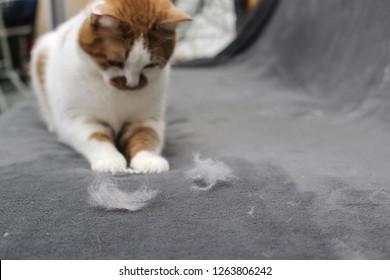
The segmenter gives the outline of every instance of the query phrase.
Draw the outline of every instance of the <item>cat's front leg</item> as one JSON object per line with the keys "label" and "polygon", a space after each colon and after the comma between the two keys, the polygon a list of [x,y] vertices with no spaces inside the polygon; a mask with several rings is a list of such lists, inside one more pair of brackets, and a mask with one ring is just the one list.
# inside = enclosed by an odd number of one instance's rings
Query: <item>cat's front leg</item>
{"label": "cat's front leg", "polygon": [[142,173],[160,173],[169,171],[169,164],[167,160],[161,156],[164,140],[164,124],[161,122],[147,122],[127,127],[126,132],[122,138],[121,143],[123,149],[125,153],[131,160],[130,167]]}
{"label": "cat's front leg", "polygon": [[115,173],[124,172],[127,168],[127,161],[123,155],[116,149],[113,133],[109,127],[101,123],[78,120],[69,121],[61,123],[59,131],[60,140],[75,148],[76,150],[87,158],[91,165],[92,170],[98,172],[108,172]]}

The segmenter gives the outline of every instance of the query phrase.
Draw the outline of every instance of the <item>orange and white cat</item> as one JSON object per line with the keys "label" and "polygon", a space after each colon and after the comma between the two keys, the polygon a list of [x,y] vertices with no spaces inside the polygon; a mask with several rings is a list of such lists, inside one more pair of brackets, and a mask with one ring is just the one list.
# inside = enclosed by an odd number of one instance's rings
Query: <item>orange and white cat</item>
{"label": "orange and white cat", "polygon": [[164,133],[165,95],[170,68],[169,61],[175,46],[175,29],[180,22],[191,20],[188,16],[173,5],[170,0],[96,0],[89,3],[85,10],[62,25],[56,30],[45,35],[39,40],[33,50],[31,68],[33,90],[38,98],[43,118],[49,130],[57,133],[61,141],[69,145],[87,158],[91,165],[92,170],[99,172],[124,172],[128,167],[128,158],[132,169],[144,173],[159,173],[169,170],[169,163],[161,155],[164,142]]}

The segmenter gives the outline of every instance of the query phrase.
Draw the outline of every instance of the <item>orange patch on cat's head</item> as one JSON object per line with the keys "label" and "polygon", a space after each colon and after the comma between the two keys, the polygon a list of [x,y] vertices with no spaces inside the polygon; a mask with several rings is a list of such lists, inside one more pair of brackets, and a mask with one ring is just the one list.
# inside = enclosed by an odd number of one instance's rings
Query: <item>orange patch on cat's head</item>
{"label": "orange patch on cat's head", "polygon": [[130,0],[132,1],[124,0],[97,0],[92,2],[92,13],[100,15],[108,15],[118,19],[123,22],[128,24],[132,29],[133,32],[146,32],[145,28],[151,29],[156,25],[160,25],[166,23],[177,23],[191,20],[191,18],[172,4],[171,0]]}
{"label": "orange patch on cat's head", "polygon": [[[115,62],[117,67],[124,66],[119,63],[126,61],[136,41],[142,39],[144,46],[150,53],[150,63],[157,65],[163,69],[171,57],[175,47],[175,30],[179,22],[191,20],[191,18],[174,6],[170,0],[95,0],[90,3],[88,8],[90,14],[88,19],[84,23],[79,36],[79,44],[84,51],[91,56],[98,66],[103,70],[109,69]],[[126,89],[123,82],[124,77],[117,77],[109,82],[119,89]],[[145,76],[141,76],[139,86],[143,87],[147,85],[147,80],[145,84]]]}

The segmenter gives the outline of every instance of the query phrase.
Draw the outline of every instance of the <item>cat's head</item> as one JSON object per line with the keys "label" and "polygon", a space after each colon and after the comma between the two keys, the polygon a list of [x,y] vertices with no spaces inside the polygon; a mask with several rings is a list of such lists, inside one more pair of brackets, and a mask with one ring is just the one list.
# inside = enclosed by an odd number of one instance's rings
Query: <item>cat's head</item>
{"label": "cat's head", "polygon": [[102,73],[105,81],[115,88],[122,90],[134,90],[144,88],[153,77],[163,70],[173,53],[175,45],[175,29],[180,22],[191,20],[191,18],[172,4],[171,0],[95,0],[90,3],[87,9],[88,18],[83,25],[79,37],[79,44],[83,51],[89,55]]}

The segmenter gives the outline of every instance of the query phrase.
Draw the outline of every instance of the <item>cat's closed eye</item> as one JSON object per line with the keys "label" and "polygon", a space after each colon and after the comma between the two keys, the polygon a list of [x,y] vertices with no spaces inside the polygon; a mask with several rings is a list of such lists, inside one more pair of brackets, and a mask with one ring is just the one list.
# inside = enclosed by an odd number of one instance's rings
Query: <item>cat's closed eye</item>
{"label": "cat's closed eye", "polygon": [[110,60],[108,60],[107,63],[109,66],[114,67],[122,68],[124,67],[124,63],[120,61]]}
{"label": "cat's closed eye", "polygon": [[156,67],[160,64],[156,63],[152,63],[147,65],[143,68],[146,69],[151,69]]}

